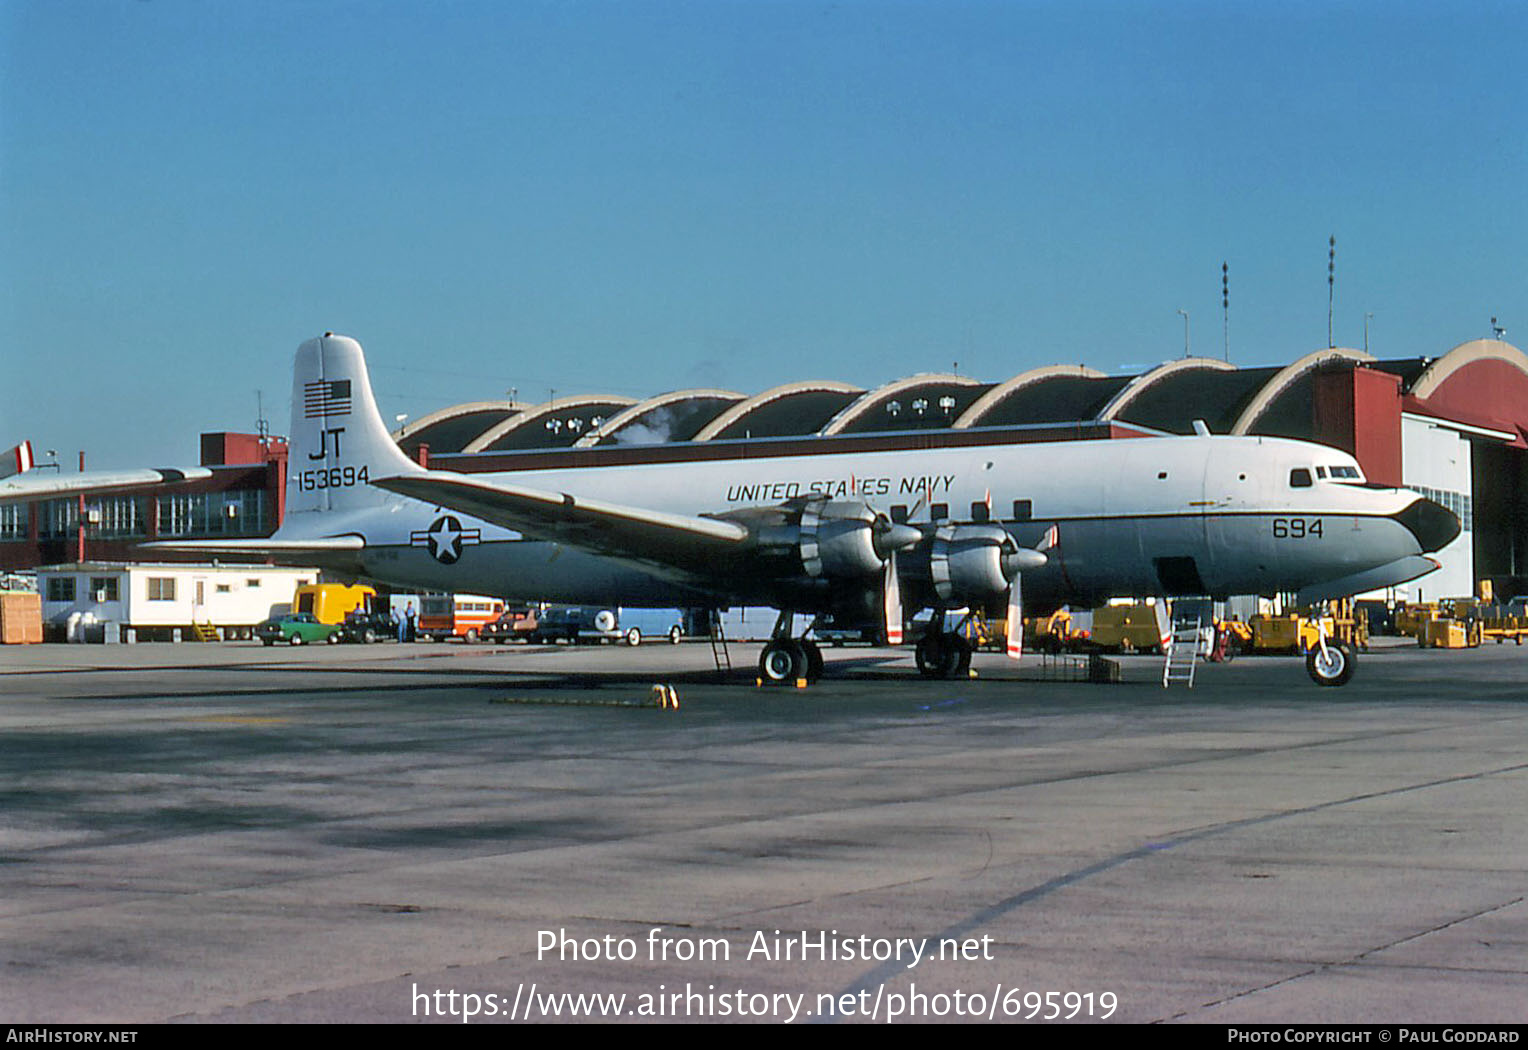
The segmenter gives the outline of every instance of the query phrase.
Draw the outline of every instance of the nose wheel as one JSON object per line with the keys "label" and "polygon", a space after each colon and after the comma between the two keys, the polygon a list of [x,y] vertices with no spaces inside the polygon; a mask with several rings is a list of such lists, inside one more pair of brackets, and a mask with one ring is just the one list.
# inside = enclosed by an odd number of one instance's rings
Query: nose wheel
{"label": "nose wheel", "polygon": [[1344,686],[1351,678],[1355,670],[1356,656],[1351,644],[1333,639],[1327,640],[1324,647],[1319,645],[1311,650],[1307,656],[1307,673],[1316,684],[1327,687]]}

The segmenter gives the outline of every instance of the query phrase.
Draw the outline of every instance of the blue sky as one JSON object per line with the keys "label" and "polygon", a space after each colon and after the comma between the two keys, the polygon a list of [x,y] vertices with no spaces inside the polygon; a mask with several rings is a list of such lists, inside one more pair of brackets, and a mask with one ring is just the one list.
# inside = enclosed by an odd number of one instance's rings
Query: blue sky
{"label": "blue sky", "polygon": [[301,340],[331,329],[362,340],[385,412],[418,415],[460,400],[609,391],[635,396],[695,385],[755,392],[786,380],[823,376],[864,384],[950,367],[991,381],[1055,361],[1134,371],[1182,354],[1185,308],[1197,353],[1221,355],[1220,265],[1230,262],[1232,362],[1278,364],[1326,344],[1326,238],[1337,236],[1336,343],[1362,346],[1364,313],[1372,313],[1370,349],[1383,356],[1433,356],[1488,331],[1492,314],[1525,346],[1528,292],[1528,9],[1517,3],[968,3],[752,0],[448,3],[134,0],[0,0],[0,447],[23,437],[99,468],[194,462],[201,430],[252,430],[258,389],[277,433],[287,430],[291,354]]}

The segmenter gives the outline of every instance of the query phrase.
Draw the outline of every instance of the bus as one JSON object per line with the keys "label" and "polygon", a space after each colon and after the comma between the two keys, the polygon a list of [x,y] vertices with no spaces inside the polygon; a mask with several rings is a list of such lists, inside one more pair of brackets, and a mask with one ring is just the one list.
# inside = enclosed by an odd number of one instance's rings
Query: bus
{"label": "bus", "polygon": [[505,605],[502,599],[479,595],[430,593],[421,596],[420,613],[417,621],[416,634],[440,641],[457,636],[468,644],[477,643],[485,627],[493,622],[503,613]]}

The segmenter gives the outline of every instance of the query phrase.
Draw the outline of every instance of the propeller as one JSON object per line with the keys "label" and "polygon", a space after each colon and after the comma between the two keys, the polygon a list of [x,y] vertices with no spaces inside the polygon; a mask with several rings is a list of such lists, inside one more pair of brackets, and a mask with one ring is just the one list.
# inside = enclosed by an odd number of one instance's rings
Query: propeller
{"label": "propeller", "polygon": [[1006,654],[1011,659],[1018,660],[1022,654],[1023,626],[1022,618],[1021,575],[1016,575],[1010,585],[1008,593],[1008,603],[1006,615]]}
{"label": "propeller", "polygon": [[1033,558],[1023,556],[1039,553],[1038,565],[1043,565],[1047,559],[1044,553],[1057,545],[1059,538],[1058,527],[1053,523],[1033,549],[1027,551],[1021,548],[1010,555],[1014,563],[1014,572],[1008,591],[1008,600],[1006,616],[1006,653],[1009,658],[1017,660],[1022,656],[1023,627],[1022,616],[1022,569],[1039,567]]}
{"label": "propeller", "polygon": [[883,572],[883,618],[888,645],[899,646],[903,643],[903,612],[900,593],[899,576],[896,561],[896,553],[894,549],[887,556]]}
{"label": "propeller", "polygon": [[900,594],[900,581],[896,557],[898,551],[915,545],[922,540],[922,531],[913,526],[893,522],[885,516],[878,516],[873,527],[872,542],[876,553],[883,558],[883,619],[888,645],[899,646],[903,643],[903,611]]}

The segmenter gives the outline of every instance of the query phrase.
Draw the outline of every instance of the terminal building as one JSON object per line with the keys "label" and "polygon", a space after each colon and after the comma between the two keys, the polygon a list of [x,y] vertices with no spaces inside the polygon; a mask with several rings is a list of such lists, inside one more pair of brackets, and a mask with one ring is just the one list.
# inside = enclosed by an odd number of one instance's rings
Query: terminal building
{"label": "terminal building", "polygon": [[[1396,591],[1408,600],[1469,595],[1487,578],[1499,597],[1528,593],[1528,354],[1497,338],[1463,343],[1434,358],[1383,359],[1355,349],[1323,348],[1280,366],[1239,368],[1213,358],[1183,358],[1134,375],[1111,375],[1076,364],[1034,368],[997,383],[953,374],[919,374],[869,389],[831,380],[800,380],[754,394],[712,389],[683,390],[641,400],[612,396],[566,397],[534,405],[494,400],[454,405],[408,423],[394,435],[407,454],[431,467],[469,473],[575,466],[1082,439],[1111,440],[1162,434],[1192,434],[1197,420],[1218,434],[1279,436],[1315,441],[1355,454],[1371,483],[1408,486],[1444,504],[1460,517],[1464,531],[1439,557],[1445,568]],[[89,560],[134,560],[136,544],[157,538],[267,535],[280,522],[286,470],[285,442],[232,434],[203,434],[203,465],[214,468],[211,480],[84,501],[71,498],[0,506],[0,570]]]}

